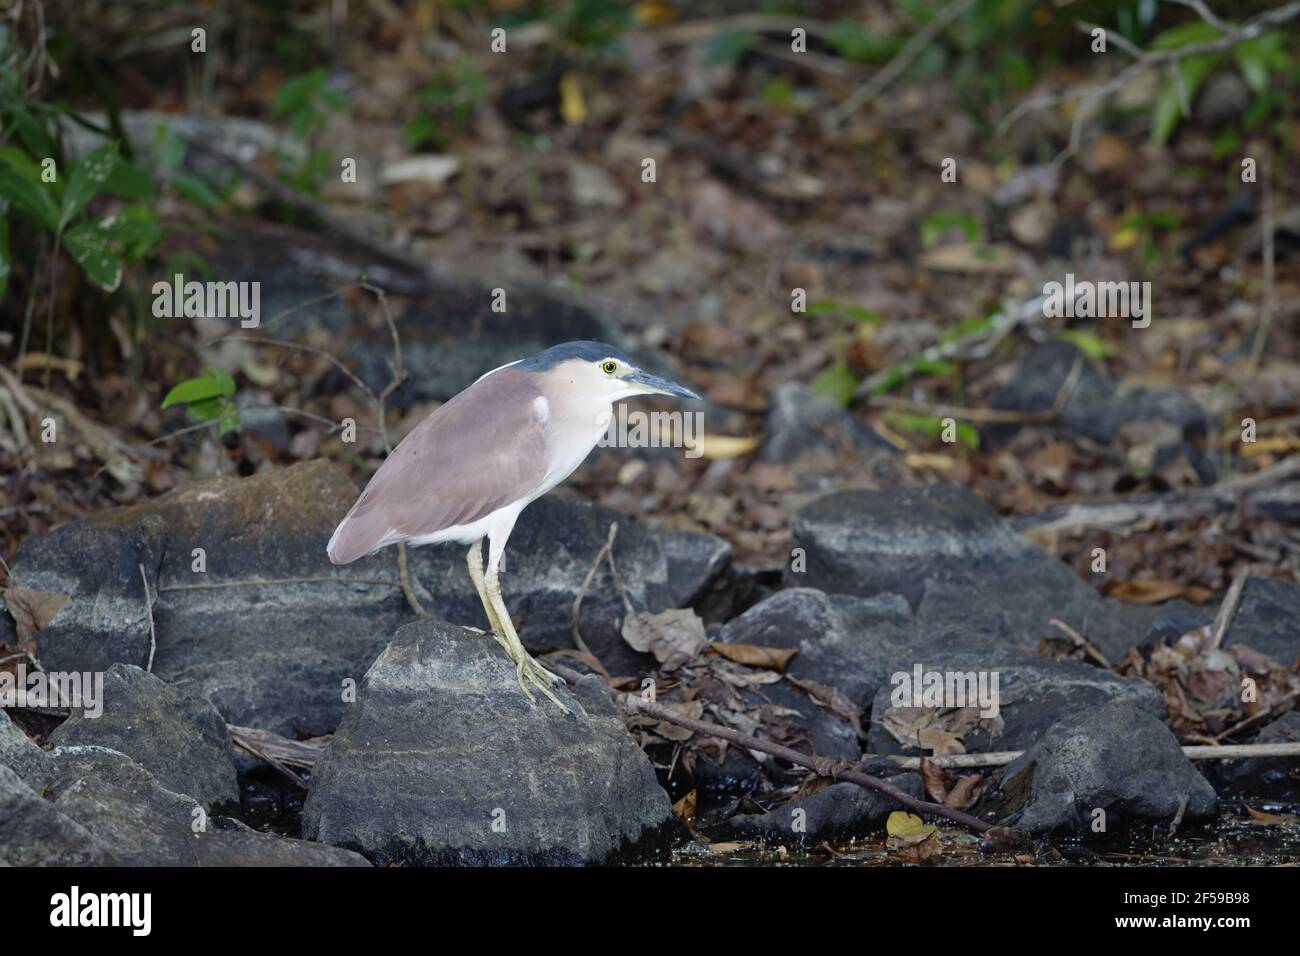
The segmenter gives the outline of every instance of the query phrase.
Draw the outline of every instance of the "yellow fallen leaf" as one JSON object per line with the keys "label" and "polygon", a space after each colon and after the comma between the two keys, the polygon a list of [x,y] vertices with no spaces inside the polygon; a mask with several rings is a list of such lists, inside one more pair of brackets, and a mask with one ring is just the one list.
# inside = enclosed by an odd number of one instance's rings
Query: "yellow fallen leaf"
{"label": "yellow fallen leaf", "polygon": [[730,436],[720,435],[703,436],[690,446],[691,450],[697,452],[704,458],[713,460],[737,458],[755,451],[761,443],[761,437]]}
{"label": "yellow fallen leaf", "polygon": [[730,643],[715,641],[710,645],[713,652],[732,661],[748,666],[783,672],[793,657],[798,652],[798,648],[782,648],[740,643]]}
{"label": "yellow fallen leaf", "polygon": [[670,22],[674,19],[675,12],[672,5],[662,0],[645,0],[636,4],[634,8],[634,16],[638,24],[644,27],[649,27],[661,25]]}
{"label": "yellow fallen leaf", "polygon": [[926,824],[919,816],[905,811],[892,811],[887,819],[886,829],[889,836],[906,838],[917,837],[923,838],[935,830],[935,826]]}
{"label": "yellow fallen leaf", "polygon": [[1288,452],[1293,450],[1300,449],[1300,437],[1292,436],[1278,436],[1259,439],[1253,442],[1245,442],[1240,445],[1240,454],[1245,457],[1281,452]]}
{"label": "yellow fallen leaf", "polygon": [[577,76],[572,72],[563,74],[559,84],[561,96],[561,114],[565,122],[570,125],[578,125],[584,122],[587,116],[587,111],[583,94]]}

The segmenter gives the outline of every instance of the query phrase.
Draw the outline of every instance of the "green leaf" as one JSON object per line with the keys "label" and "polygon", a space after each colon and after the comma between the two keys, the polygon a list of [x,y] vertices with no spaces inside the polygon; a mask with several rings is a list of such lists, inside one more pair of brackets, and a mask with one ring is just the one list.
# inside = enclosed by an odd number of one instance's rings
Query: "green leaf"
{"label": "green leaf", "polygon": [[1102,359],[1116,354],[1117,350],[1116,346],[1101,339],[1093,333],[1081,330],[1067,330],[1059,333],[1056,338],[1072,343],[1090,359]]}
{"label": "green leaf", "polygon": [[932,248],[947,230],[955,227],[960,229],[969,243],[976,243],[980,241],[982,232],[979,222],[973,216],[952,212],[942,212],[928,216],[921,220],[921,238],[923,247],[927,249]]}
{"label": "green leaf", "polygon": [[[1151,140],[1155,145],[1163,145],[1177,127],[1182,117],[1182,100],[1177,79],[1171,75],[1166,81],[1157,99],[1153,114]],[[1220,59],[1220,55],[1190,57],[1180,62],[1177,67],[1180,71],[1188,103],[1192,102],[1200,86],[1212,71]]]}
{"label": "green leaf", "polygon": [[53,146],[43,127],[22,104],[13,107],[9,120],[23,144],[31,154],[39,159],[53,155]]}
{"label": "green leaf", "polygon": [[857,378],[844,362],[839,362],[817,376],[811,386],[814,391],[833,400],[842,407],[846,407],[852,401],[857,385]]}
{"label": "green leaf", "polygon": [[7,161],[5,157],[0,159],[0,196],[8,200],[17,208],[37,222],[51,229],[57,228],[59,220],[58,210],[48,190],[33,170],[21,169]]}
{"label": "green leaf", "polygon": [[[883,418],[887,425],[895,430],[923,434],[932,438],[941,438],[945,429],[944,419],[938,416],[905,413],[901,412],[886,412]],[[968,422],[954,420],[954,435],[958,442],[974,450],[979,448],[979,432]]]}
{"label": "green leaf", "polygon": [[1285,69],[1288,61],[1284,48],[1284,37],[1280,31],[1270,31],[1238,45],[1233,51],[1234,56],[1246,82],[1256,94],[1261,95],[1269,90],[1269,76],[1272,71]]}
{"label": "green leaf", "polygon": [[704,64],[709,67],[715,67],[736,63],[752,44],[755,37],[749,31],[722,31],[709,42],[704,57]]}
{"label": "green leaf", "polygon": [[278,89],[272,104],[272,110],[275,115],[282,116],[297,113],[309,107],[323,88],[328,78],[328,71],[324,66],[289,79]]}
{"label": "green leaf", "polygon": [[123,198],[132,199],[152,199],[155,194],[154,185],[148,173],[135,164],[119,158],[104,185],[106,191]]}
{"label": "green leaf", "polygon": [[207,401],[229,399],[235,393],[235,382],[227,371],[217,368],[207,368],[201,376],[185,380],[173,387],[164,398],[161,406],[163,410],[178,404],[189,404],[193,413],[199,417],[216,417],[202,415],[203,411],[211,411],[213,407],[204,405]]}
{"label": "green leaf", "polygon": [[108,292],[114,292],[118,287],[122,277],[122,262],[110,244],[108,234],[100,227],[100,223],[81,223],[63,233],[63,244],[90,280]]}
{"label": "green leaf", "polygon": [[906,41],[906,37],[868,34],[856,21],[840,20],[832,24],[825,38],[843,58],[860,63],[878,63],[886,61],[896,53]]}
{"label": "green leaf", "polygon": [[220,198],[206,180],[199,176],[184,172],[176,172],[172,178],[171,183],[177,193],[207,208],[214,208],[220,204]]}
{"label": "green leaf", "polygon": [[135,204],[123,208],[113,216],[102,219],[99,224],[110,240],[129,261],[136,261],[151,251],[162,235],[162,230],[158,225],[153,212],[149,207],[141,204]]}
{"label": "green leaf", "polygon": [[63,197],[58,229],[62,230],[100,190],[109,178],[117,161],[117,143],[110,143],[91,152],[82,158],[73,170]]}

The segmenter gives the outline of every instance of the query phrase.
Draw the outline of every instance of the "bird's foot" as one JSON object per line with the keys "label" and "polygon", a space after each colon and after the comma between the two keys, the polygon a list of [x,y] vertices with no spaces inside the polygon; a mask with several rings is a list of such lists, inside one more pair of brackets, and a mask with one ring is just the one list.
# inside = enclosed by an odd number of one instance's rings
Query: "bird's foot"
{"label": "bird's foot", "polygon": [[529,701],[536,704],[536,700],[529,688],[529,684],[535,687],[567,716],[572,713],[550,689],[552,685],[560,684],[562,680],[542,666],[525,651],[521,647],[515,659],[517,680],[522,691]]}

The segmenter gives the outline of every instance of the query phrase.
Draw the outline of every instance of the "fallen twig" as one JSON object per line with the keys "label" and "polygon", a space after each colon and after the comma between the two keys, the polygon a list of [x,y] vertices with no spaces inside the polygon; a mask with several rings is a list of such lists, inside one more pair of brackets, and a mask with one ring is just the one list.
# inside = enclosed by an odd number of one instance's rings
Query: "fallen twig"
{"label": "fallen twig", "polygon": [[1209,648],[1216,649],[1220,647],[1223,638],[1234,616],[1249,575],[1244,574],[1233,580],[1225,598],[1218,610],[1214,619]]}
{"label": "fallen twig", "polygon": [[307,785],[298,775],[294,773],[278,760],[266,753],[248,738],[237,732],[237,728],[228,726],[231,733],[232,743],[266,763],[282,775],[293,782],[304,791],[308,789]]}
{"label": "fallen twig", "polygon": [[1105,669],[1110,670],[1112,665],[1096,646],[1068,624],[1056,618],[1049,619],[1049,624],[1056,627],[1066,635],[1076,647],[1083,649],[1086,655]]}
{"label": "fallen twig", "polygon": [[138,564],[144,588],[145,605],[149,624],[150,640],[150,648],[145,670],[151,673],[156,650],[156,628],[152,610],[153,602],[145,569],[143,564]]}
{"label": "fallen twig", "polygon": [[[1180,748],[1189,760],[1228,760],[1252,758],[1291,757],[1300,757],[1300,742],[1283,742],[1277,743],[1194,745],[1185,745]],[[969,769],[1005,766],[1022,757],[1025,751],[994,751],[990,752],[926,757],[927,762],[941,769]],[[863,761],[884,760],[894,764],[903,769],[920,770],[921,758],[898,755],[864,755]]]}
{"label": "fallen twig", "polygon": [[[594,660],[599,661],[583,639],[580,632],[580,609],[588,589],[601,562],[607,554],[612,555],[612,548],[618,529],[618,522],[612,522],[609,528],[606,541],[597,553],[575,597],[572,608],[571,631],[576,647]],[[608,676],[602,664],[601,669]]]}

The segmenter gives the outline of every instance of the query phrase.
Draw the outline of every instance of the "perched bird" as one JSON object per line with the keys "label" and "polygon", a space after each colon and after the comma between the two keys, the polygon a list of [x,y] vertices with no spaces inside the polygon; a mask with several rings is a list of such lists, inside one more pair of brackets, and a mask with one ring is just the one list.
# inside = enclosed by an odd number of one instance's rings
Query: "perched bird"
{"label": "perched bird", "polygon": [[[347,564],[390,545],[405,543],[413,546],[453,541],[470,545],[466,564],[496,640],[515,663],[520,688],[535,703],[529,684],[538,688],[563,711],[569,712],[549,688],[560,680],[531,657],[521,643],[502,598],[498,574],[506,542],[522,509],[568,477],[594,448],[612,421],[612,402],[648,393],[699,399],[692,390],[642,370],[623,351],[598,341],[564,343],[489,372],[430,414],[404,438],[374,474],[361,496],[336,528],[326,548],[333,564]],[[480,542],[489,539],[489,553],[485,571]]]}

